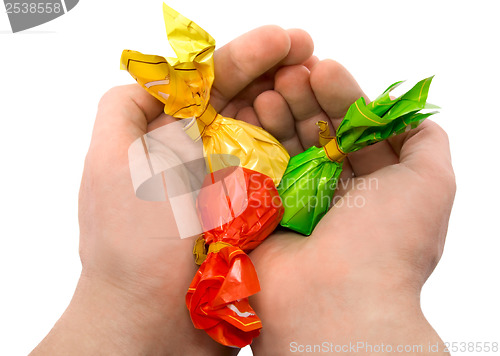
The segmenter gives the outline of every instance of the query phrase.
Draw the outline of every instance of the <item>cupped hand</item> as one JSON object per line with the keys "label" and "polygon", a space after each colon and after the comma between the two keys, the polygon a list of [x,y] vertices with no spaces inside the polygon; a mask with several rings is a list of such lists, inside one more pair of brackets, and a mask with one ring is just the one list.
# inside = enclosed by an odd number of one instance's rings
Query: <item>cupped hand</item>
{"label": "cupped hand", "polygon": [[[86,158],[79,200],[80,252],[83,268],[77,292],[70,308],[76,315],[84,309],[109,309],[108,318],[116,319],[113,324],[121,335],[117,346],[139,348],[155,354],[173,354],[206,355],[212,353],[219,355],[233,351],[214,342],[202,331],[193,328],[185,303],[185,293],[197,269],[192,254],[194,239],[167,238],[178,234],[171,206],[166,202],[142,201],[135,196],[130,176],[127,152],[130,144],[146,133],[173,120],[162,113],[163,105],[136,84],[112,89],[100,101],[90,148]],[[211,95],[211,103],[221,114],[255,123],[254,101],[261,93],[274,88],[274,74],[280,67],[304,63],[311,58],[313,47],[310,37],[300,29],[287,31],[275,26],[265,26],[241,36],[215,52],[215,80]],[[87,315],[89,323],[97,325],[105,319],[99,314]],[[87,305],[89,300],[100,300],[100,307]]]}
{"label": "cupped hand", "polygon": [[[333,345],[390,344],[395,350],[398,345],[423,345],[424,354],[429,344],[440,343],[440,339],[424,318],[420,308],[419,298],[422,286],[435,267],[443,251],[448,222],[455,192],[455,183],[446,133],[434,122],[427,120],[416,129],[351,154],[346,159],[334,205],[318,225],[311,236],[305,237],[289,231],[279,231],[272,235],[250,254],[259,275],[261,291],[250,300],[263,323],[262,334],[251,344],[255,354],[276,355],[305,352],[307,345],[320,345],[326,349],[343,353],[369,354],[366,349],[327,349]],[[261,124],[282,141],[291,154],[298,154],[317,142],[318,129],[314,125],[319,120],[330,122],[336,128],[350,105],[364,94],[352,76],[338,63],[327,60],[312,65],[297,65],[280,69],[276,75],[276,87],[257,98],[256,106]]]}

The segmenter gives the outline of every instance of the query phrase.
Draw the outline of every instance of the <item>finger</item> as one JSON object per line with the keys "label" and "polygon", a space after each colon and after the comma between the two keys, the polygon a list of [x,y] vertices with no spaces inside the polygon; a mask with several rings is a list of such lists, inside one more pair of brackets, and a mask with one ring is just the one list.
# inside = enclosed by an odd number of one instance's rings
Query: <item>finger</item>
{"label": "finger", "polygon": [[349,106],[362,96],[366,97],[356,81],[348,71],[340,64],[332,60],[323,60],[316,64],[311,71],[310,78],[312,89],[318,101],[322,108],[333,121],[336,128],[340,122],[342,118],[348,110]]}
{"label": "finger", "polygon": [[[335,128],[337,128],[350,105],[363,96],[366,100],[366,96],[350,73],[340,64],[331,60],[326,60],[315,65],[311,71],[311,85],[319,103],[331,119]],[[348,157],[349,162],[356,176],[366,175],[385,167],[399,162],[398,157],[388,142],[384,141],[355,152],[350,153]]]}
{"label": "finger", "polygon": [[251,106],[246,106],[237,112],[237,114],[233,117],[238,120],[244,121],[258,127],[262,127],[262,126],[259,121],[259,119],[254,108]]}
{"label": "finger", "polygon": [[272,68],[285,58],[289,52],[291,43],[290,38],[286,31],[277,26],[264,26],[246,33],[230,42],[215,52],[214,56],[215,70],[215,80],[212,89],[211,95],[212,105],[217,109],[224,107],[226,103],[257,78]]}
{"label": "finger", "polygon": [[280,65],[285,66],[292,65],[296,65],[304,62],[311,58],[314,51],[314,45],[313,41],[311,37],[306,31],[299,29],[290,29],[286,31],[290,38],[290,49],[287,55]]}
{"label": "finger", "polygon": [[312,56],[309,58],[304,62],[301,64],[310,70],[316,65],[319,61],[318,57],[314,56]]}
{"label": "finger", "polygon": [[[266,73],[253,81],[252,83],[245,88],[234,97],[224,106],[222,110],[219,109],[220,114],[227,117],[235,118],[241,110],[252,106],[256,98],[262,93],[269,90],[272,90],[274,86],[274,82],[273,75]],[[211,100],[212,106],[214,101]]]}
{"label": "finger", "polygon": [[400,163],[411,169],[417,173],[428,177],[437,178],[451,179],[454,181],[449,143],[447,134],[440,126],[427,118],[421,125],[402,136],[403,140],[399,142],[393,141],[395,145],[401,145],[399,149],[395,147],[400,153]]}
{"label": "finger", "polygon": [[410,133],[413,134],[412,130],[411,130],[389,138],[386,140],[389,142],[395,153],[398,157],[400,156],[400,152],[403,145],[405,141],[408,137]]}
{"label": "finger", "polygon": [[398,157],[388,142],[383,141],[363,148],[363,149],[349,154],[348,159],[357,177],[367,175],[372,173],[385,167],[399,163]]}
{"label": "finger", "polygon": [[171,116],[164,113],[163,113],[158,116],[158,117],[154,119],[150,122],[149,123],[147,127],[147,132],[150,132],[155,130],[158,128],[174,122],[179,121],[178,120]]}
{"label": "finger", "polygon": [[295,129],[294,119],[286,101],[277,91],[270,90],[263,93],[257,97],[254,103],[254,108],[262,127],[274,136],[277,140],[281,142],[291,156],[301,153],[304,150],[298,137],[297,136]]}
{"label": "finger", "polygon": [[159,101],[137,84],[131,84],[110,89],[101,99],[98,106],[98,112],[95,121],[92,140],[107,142],[115,139],[124,140],[130,143],[142,135],[146,133],[148,124],[163,112],[164,104]]}
{"label": "finger", "polygon": [[266,81],[272,85],[273,79],[273,72],[278,65],[286,65],[302,63],[312,56],[313,46],[310,36],[302,30],[292,30],[286,31],[277,26],[265,26],[249,32],[235,39],[215,52],[215,79],[212,91],[211,101],[216,109],[221,109],[233,98],[244,89],[265,73],[269,74]]}
{"label": "finger", "polygon": [[[263,124],[263,128],[269,132],[280,141],[292,157],[304,151],[304,149],[297,135],[294,124],[294,119],[286,101],[278,92],[270,90],[263,93],[256,99],[254,106],[256,112],[259,117],[259,121]],[[335,202],[338,196],[343,196],[345,192],[353,187],[350,183],[353,176],[353,171],[347,159],[343,164],[343,168],[337,184],[337,188],[335,192],[334,200]]]}
{"label": "finger", "polygon": [[306,149],[314,145],[319,145],[319,130],[315,123],[321,120],[331,123],[327,115],[323,111],[316,98],[310,84],[310,71],[304,66],[298,65],[281,68],[276,74],[275,81],[275,90],[280,93],[287,103],[295,119],[295,129],[302,145]]}

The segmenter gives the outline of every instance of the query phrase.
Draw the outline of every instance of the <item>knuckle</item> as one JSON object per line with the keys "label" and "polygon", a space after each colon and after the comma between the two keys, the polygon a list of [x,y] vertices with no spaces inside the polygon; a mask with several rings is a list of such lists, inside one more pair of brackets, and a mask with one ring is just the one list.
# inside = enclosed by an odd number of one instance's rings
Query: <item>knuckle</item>
{"label": "knuckle", "polygon": [[448,134],[442,126],[435,122],[430,120],[428,120],[430,124],[432,124],[434,127],[437,135],[438,135],[449,144],[449,138]]}
{"label": "knuckle", "polygon": [[106,91],[102,96],[99,102],[98,107],[109,104],[110,103],[116,102],[116,100],[125,96],[128,96],[132,94],[132,90],[134,90],[138,87],[135,83],[131,85],[126,85],[113,87]]}
{"label": "knuckle", "polygon": [[322,82],[325,77],[335,77],[342,72],[346,69],[338,62],[334,60],[330,59],[325,59],[316,64],[311,70],[310,77],[311,83]]}

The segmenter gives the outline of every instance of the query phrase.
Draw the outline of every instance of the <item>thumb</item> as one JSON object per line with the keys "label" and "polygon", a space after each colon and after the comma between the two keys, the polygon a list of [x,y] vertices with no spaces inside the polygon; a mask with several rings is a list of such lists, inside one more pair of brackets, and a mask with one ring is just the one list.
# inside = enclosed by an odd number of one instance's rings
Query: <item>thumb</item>
{"label": "thumb", "polygon": [[137,84],[115,87],[109,90],[100,100],[94,127],[92,140],[100,144],[111,142],[124,142],[126,147],[136,139],[146,133],[148,124],[160,115],[163,111],[164,104],[159,101],[147,92]]}
{"label": "thumb", "polygon": [[427,178],[437,178],[442,179],[448,184],[454,183],[455,180],[452,165],[450,149],[448,137],[445,131],[436,123],[427,119],[418,127],[405,134],[394,137],[391,141],[391,145],[399,156],[400,163],[419,174],[423,175]]}

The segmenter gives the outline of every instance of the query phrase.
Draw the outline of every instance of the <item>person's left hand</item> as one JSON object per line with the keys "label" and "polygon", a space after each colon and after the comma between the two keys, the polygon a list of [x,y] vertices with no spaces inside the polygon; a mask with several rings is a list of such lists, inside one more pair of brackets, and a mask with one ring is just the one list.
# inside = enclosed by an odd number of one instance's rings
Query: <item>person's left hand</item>
{"label": "person's left hand", "polygon": [[[278,229],[250,254],[258,274],[262,291],[250,297],[250,303],[263,322],[263,333],[251,344],[254,354],[283,354],[307,352],[305,345],[320,346],[322,352],[373,354],[359,345],[389,345],[393,351],[404,345],[412,345],[414,355],[431,345],[437,345],[436,355],[446,354],[443,342],[424,317],[420,305],[420,290],[441,257],[455,191],[455,182],[447,135],[437,124],[428,119],[417,128],[349,154],[343,163],[343,169],[331,210],[323,217],[310,236],[306,237],[289,230]],[[337,128],[351,104],[364,94],[355,80],[343,66],[331,60],[324,60],[309,68],[299,65],[282,68],[276,75],[275,90],[261,94],[256,104],[261,125],[281,140],[292,156],[318,143],[318,128],[313,125],[319,120],[330,122],[332,130]],[[280,124],[279,119],[285,121],[291,124]]]}

